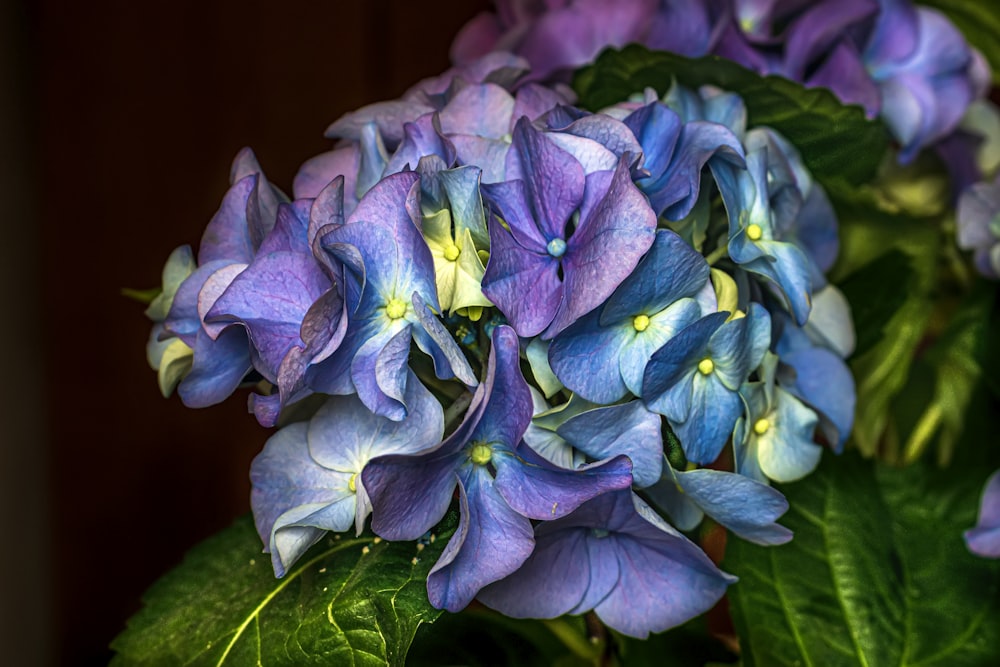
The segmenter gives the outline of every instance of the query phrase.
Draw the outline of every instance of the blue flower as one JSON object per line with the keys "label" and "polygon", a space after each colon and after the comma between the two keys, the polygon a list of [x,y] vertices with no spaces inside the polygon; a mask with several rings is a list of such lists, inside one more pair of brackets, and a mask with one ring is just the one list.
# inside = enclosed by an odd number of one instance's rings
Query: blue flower
{"label": "blue flower", "polygon": [[584,504],[569,516],[539,524],[535,531],[536,549],[516,572],[480,591],[478,599],[489,607],[514,618],[553,618],[567,614],[581,614],[591,610],[608,626],[624,634],[639,638],[679,625],[711,608],[736,579],[719,570],[701,550],[666,523],[630,491],[624,490],[602,495]]}
{"label": "blue flower", "polygon": [[428,596],[434,607],[457,611],[465,607],[482,587],[515,571],[535,547],[530,520],[547,520],[564,516],[587,500],[610,490],[628,488],[632,482],[631,465],[625,456],[573,470],[555,468],[521,441],[533,414],[532,396],[519,368],[517,335],[507,326],[495,328],[486,379],[479,385],[464,421],[439,447],[419,456],[382,456],[369,463],[361,476],[373,502],[372,529],[387,540],[416,539],[442,519],[458,486],[461,515],[459,529],[427,578]]}
{"label": "blue flower", "polygon": [[746,170],[738,169],[725,162],[715,162],[711,165],[729,217],[729,255],[741,268],[766,278],[783,298],[799,324],[804,324],[809,313],[812,288],[811,277],[816,271],[807,255],[793,243],[781,240],[776,218],[781,212],[781,200],[776,201],[777,209],[772,208],[770,183],[768,175],[769,153],[766,146],[760,146],[746,154]]}
{"label": "blue flower", "polygon": [[768,485],[736,473],[709,469],[682,471],[666,466],[667,472],[657,484],[645,490],[652,502],[666,512],[676,527],[682,530],[694,530],[706,515],[741,538],[762,545],[784,544],[792,538],[792,532],[774,521],[788,510],[788,502],[782,494]]}
{"label": "blue flower", "polygon": [[770,343],[770,319],[766,310],[759,304],[751,303],[746,316],[727,321],[728,313],[724,312],[711,314],[688,326],[653,354],[644,374],[642,395],[649,409],[664,415],[680,440],[687,459],[698,464],[708,464],[717,459],[743,409],[738,390],[760,363]]}
{"label": "blue flower", "polygon": [[780,482],[792,482],[812,472],[821,460],[822,448],[813,441],[819,417],[794,396],[775,384],[776,356],[768,354],[762,366],[762,381],[745,384],[739,392],[746,403],[746,414],[737,421],[733,435],[737,472],[761,481],[769,479]]}
{"label": "blue flower", "polygon": [[632,130],[642,147],[644,158],[642,164],[648,175],[638,179],[635,183],[649,198],[654,211],[670,220],[680,220],[689,213],[698,198],[702,169],[707,162],[722,160],[742,168],[744,152],[739,140],[730,129],[719,123],[697,120],[685,122],[665,104],[654,102],[642,107],[625,118],[624,123]]}
{"label": "blue flower", "polygon": [[582,317],[553,339],[549,349],[549,360],[552,370],[563,384],[584,398],[597,403],[613,403],[630,393],[641,397],[643,374],[651,355],[679,331],[702,315],[701,307],[695,297],[708,281],[709,268],[704,259],[672,231],[661,230],[657,233],[652,247],[630,276],[625,279],[603,306]]}

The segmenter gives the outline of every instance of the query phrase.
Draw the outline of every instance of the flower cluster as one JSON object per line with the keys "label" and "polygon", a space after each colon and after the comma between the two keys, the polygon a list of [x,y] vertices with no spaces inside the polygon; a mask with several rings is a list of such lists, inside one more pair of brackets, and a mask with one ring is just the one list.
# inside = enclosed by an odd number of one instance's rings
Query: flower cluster
{"label": "flower cluster", "polygon": [[493,52],[419,85],[398,100],[371,105],[339,119],[327,131],[338,146],[302,165],[291,200],[269,183],[249,149],[235,158],[231,186],[194,254],[188,247],[174,252],[164,271],[163,292],[147,311],[155,323],[148,354],[166,394],[176,388],[186,406],[203,407],[223,400],[242,384],[254,387],[249,406],[263,426],[281,425],[251,466],[255,522],[279,577],[327,531],[370,528],[385,540],[418,540],[440,521],[457,496],[460,526],[426,580],[431,604],[458,611],[474,599],[514,617],[549,617],[593,611],[609,626],[638,637],[681,623],[713,606],[733,580],[685,535],[708,516],[740,537],[765,545],[786,542],[792,534],[775,523],[788,504],[767,482],[797,480],[816,467],[824,444],[839,452],[853,424],[854,384],[843,360],[853,349],[853,330],[845,299],[824,277],[837,255],[837,222],[825,194],[788,141],[768,127],[747,127],[743,101],[725,90],[672,88],[662,100],[650,91],[597,114],[575,108],[568,88],[534,81],[522,57]]}
{"label": "flower cluster", "polygon": [[635,43],[688,56],[720,55],[760,73],[777,75],[812,86],[829,88],[845,103],[862,105],[870,117],[880,116],[901,145],[900,161],[909,162],[924,148],[935,145],[948,157],[957,149],[952,138],[970,103],[989,92],[989,69],[982,55],[967,44],[962,34],[938,11],[903,0],[709,0],[565,0],[542,3],[519,0],[498,0],[496,13],[482,13],[461,30],[451,51],[456,62],[465,63],[495,49],[515,52],[528,60],[536,78],[560,77],[593,60],[602,49]]}

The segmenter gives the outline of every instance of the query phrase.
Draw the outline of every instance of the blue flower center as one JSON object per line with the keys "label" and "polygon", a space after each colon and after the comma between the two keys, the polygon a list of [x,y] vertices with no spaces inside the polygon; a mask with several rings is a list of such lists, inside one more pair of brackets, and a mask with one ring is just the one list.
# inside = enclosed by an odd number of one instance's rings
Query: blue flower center
{"label": "blue flower center", "polygon": [[565,253],[567,245],[563,239],[559,238],[554,238],[547,243],[547,251],[553,258],[560,258]]}
{"label": "blue flower center", "polygon": [[594,537],[598,539],[602,539],[608,537],[610,533],[608,530],[599,528],[594,528],[591,532]]}

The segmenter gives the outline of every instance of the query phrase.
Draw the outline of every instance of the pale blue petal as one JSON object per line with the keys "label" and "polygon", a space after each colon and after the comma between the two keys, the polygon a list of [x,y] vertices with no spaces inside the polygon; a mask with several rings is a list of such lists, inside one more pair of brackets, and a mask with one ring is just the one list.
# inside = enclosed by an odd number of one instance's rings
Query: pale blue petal
{"label": "pale blue petal", "polygon": [[639,489],[657,483],[661,475],[663,462],[663,445],[661,431],[661,416],[647,410],[641,401],[631,401],[624,404],[599,408],[584,412],[569,419],[558,428],[557,433],[569,443],[596,460],[608,459],[618,455],[626,455],[631,460],[634,485]]}

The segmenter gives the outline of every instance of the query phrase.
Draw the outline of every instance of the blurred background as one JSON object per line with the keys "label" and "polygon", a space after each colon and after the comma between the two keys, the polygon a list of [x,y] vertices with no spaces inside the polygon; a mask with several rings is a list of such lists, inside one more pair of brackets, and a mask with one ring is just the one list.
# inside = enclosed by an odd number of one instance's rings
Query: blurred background
{"label": "blurred background", "polygon": [[149,329],[142,306],[123,297],[120,289],[158,287],[162,265],[174,246],[197,242],[228,186],[229,163],[242,146],[252,146],[269,179],[288,192],[299,163],[333,145],[321,135],[328,124],[345,112],[377,100],[396,97],[418,80],[445,70],[450,39],[465,21],[490,5],[486,0],[273,3],[251,0],[139,2],[120,0],[0,0],[0,351],[6,377],[0,385],[0,648],[8,665],[106,665],[112,654],[106,646],[140,605],[140,594],[195,544],[249,511],[248,465],[269,435],[246,413],[245,393],[207,410],[186,410],[176,397],[162,399],[143,352]]}

